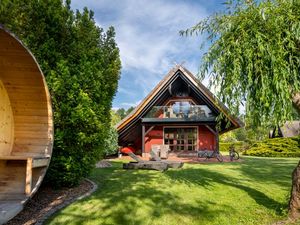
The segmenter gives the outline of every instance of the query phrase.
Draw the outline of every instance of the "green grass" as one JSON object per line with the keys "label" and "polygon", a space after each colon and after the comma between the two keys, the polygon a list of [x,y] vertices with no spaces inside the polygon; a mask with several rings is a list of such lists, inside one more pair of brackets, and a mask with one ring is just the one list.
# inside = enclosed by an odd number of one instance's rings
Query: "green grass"
{"label": "green grass", "polygon": [[122,170],[122,162],[114,162],[112,168],[95,169],[90,178],[98,184],[99,188],[92,196],[72,204],[59,212],[47,221],[47,224],[73,224],[78,225],[82,224],[125,225],[173,225],[177,224],[184,225],[215,224],[230,225],[239,224],[243,225],[250,224],[269,224],[286,218],[286,210],[290,188],[291,178],[291,173],[298,161],[297,159],[275,158],[264,158],[244,157],[243,162],[200,164],[185,164],[184,168],[177,170],[171,169],[163,173],[154,171],[138,170],[130,171]]}

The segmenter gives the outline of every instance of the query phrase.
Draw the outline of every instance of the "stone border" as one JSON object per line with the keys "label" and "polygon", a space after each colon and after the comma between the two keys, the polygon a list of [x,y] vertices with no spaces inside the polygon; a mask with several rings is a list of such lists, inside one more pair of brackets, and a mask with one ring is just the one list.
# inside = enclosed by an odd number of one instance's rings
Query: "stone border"
{"label": "stone border", "polygon": [[59,205],[55,207],[50,210],[40,219],[39,218],[35,224],[36,225],[41,225],[51,216],[56,212],[61,209],[64,208],[74,202],[78,200],[84,199],[85,198],[89,196],[97,190],[98,186],[98,185],[89,179],[85,178],[85,180],[92,184],[93,188],[91,190],[84,194],[80,196],[74,198],[70,200],[66,201]]}

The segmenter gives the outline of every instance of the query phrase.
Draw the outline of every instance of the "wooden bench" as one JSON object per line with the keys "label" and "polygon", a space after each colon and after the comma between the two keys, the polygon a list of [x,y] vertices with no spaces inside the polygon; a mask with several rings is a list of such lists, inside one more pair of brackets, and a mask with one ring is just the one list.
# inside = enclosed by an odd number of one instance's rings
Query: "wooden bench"
{"label": "wooden bench", "polygon": [[0,160],[4,161],[8,161],[12,160],[17,161],[25,161],[26,163],[26,168],[25,187],[25,192],[26,196],[30,196],[32,189],[32,169],[35,168],[42,167],[46,167],[48,164],[50,156],[49,155],[41,156],[13,156],[10,155],[6,156],[0,156]]}

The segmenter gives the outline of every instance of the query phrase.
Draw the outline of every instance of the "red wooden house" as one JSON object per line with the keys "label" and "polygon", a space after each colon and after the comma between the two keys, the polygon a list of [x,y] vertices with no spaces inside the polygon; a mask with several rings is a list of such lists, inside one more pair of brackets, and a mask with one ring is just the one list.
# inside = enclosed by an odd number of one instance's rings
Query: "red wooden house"
{"label": "red wooden house", "polygon": [[[171,151],[176,152],[192,152],[198,150],[211,150],[219,148],[219,135],[227,131],[243,126],[243,124],[239,119],[229,115],[228,110],[203,84],[196,79],[192,73],[182,66],[175,66],[164,78],[134,110],[117,125],[118,137],[119,146],[126,146],[131,145],[140,152],[143,156],[147,156],[150,152],[152,145],[169,145]],[[217,129],[216,117],[222,112],[225,116],[221,123],[220,129]],[[229,120],[231,125],[226,126]]]}

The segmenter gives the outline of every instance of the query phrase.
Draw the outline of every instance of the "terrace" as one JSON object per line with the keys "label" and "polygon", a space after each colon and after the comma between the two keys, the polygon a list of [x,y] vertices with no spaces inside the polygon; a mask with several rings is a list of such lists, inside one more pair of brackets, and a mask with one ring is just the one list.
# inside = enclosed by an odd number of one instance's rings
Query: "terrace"
{"label": "terrace", "polygon": [[181,121],[188,122],[188,121],[211,122],[215,121],[216,117],[214,113],[209,109],[207,105],[198,105],[184,104],[184,102],[180,104],[176,104],[169,106],[154,106],[146,115],[142,120],[144,122],[160,122],[158,121],[168,122],[166,121],[173,122],[171,121],[177,122]]}

